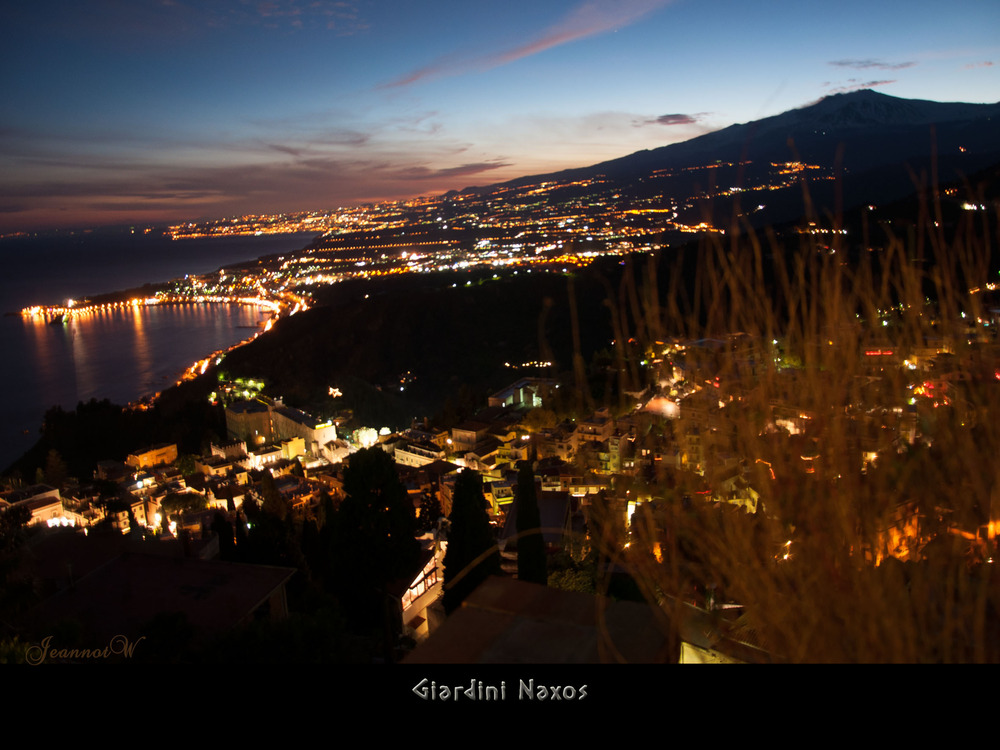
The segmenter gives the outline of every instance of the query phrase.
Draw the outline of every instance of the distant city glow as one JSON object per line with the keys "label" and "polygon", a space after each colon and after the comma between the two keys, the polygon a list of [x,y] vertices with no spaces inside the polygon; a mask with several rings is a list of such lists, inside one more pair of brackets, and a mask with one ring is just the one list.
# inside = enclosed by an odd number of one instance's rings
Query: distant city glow
{"label": "distant city glow", "polygon": [[[293,2],[230,5],[196,1],[184,3],[143,3],[112,6],[24,4],[7,16],[5,142],[0,190],[16,198],[0,214],[0,233],[14,233],[55,226],[186,223],[199,216],[269,215],[321,206],[347,206],[432,195],[602,162],[806,105],[828,95],[869,88],[917,100],[990,102],[1000,101],[997,3],[956,0],[945,13],[927,0],[913,0],[902,16],[895,5],[844,0],[833,15],[825,5],[730,3],[721,24],[718,5],[660,0],[555,0],[542,4],[513,0],[502,5]],[[782,179],[819,179],[818,170],[791,154],[773,167]],[[275,230],[266,220],[253,227],[217,227],[212,233],[265,235]],[[296,231],[324,231],[320,221],[303,215]],[[452,231],[452,217],[440,213],[435,222]],[[538,198],[551,194],[547,179],[536,187]]]}

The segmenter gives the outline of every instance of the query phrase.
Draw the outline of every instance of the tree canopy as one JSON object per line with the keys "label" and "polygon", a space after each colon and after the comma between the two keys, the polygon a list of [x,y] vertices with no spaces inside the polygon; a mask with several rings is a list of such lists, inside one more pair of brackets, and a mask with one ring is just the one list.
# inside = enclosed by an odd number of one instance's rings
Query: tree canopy
{"label": "tree canopy", "polygon": [[366,610],[377,620],[387,586],[392,581],[415,573],[420,549],[415,537],[415,515],[413,506],[400,479],[393,459],[378,446],[353,453],[344,472],[344,498],[332,519],[333,552],[340,593],[350,601],[357,610]]}
{"label": "tree canopy", "polygon": [[546,551],[541,529],[540,511],[538,506],[533,469],[529,461],[522,461],[519,469],[516,498],[516,529],[518,533],[517,545],[518,555],[518,579],[545,585],[547,581]]}
{"label": "tree canopy", "polygon": [[456,480],[450,517],[451,527],[448,537],[448,548],[444,559],[445,571],[444,581],[445,591],[443,602],[447,613],[454,611],[469,594],[489,576],[500,574],[500,558],[487,513],[487,502],[484,494],[481,476],[476,472],[465,469]]}

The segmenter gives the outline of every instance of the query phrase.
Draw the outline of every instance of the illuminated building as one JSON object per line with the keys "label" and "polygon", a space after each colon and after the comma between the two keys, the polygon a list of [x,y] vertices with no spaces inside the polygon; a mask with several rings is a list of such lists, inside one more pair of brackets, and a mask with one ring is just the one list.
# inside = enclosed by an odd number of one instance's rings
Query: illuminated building
{"label": "illuminated building", "polygon": [[129,455],[126,459],[126,464],[135,468],[148,468],[159,465],[170,464],[177,460],[178,456],[178,452],[176,444],[160,444],[149,448],[143,451]]}

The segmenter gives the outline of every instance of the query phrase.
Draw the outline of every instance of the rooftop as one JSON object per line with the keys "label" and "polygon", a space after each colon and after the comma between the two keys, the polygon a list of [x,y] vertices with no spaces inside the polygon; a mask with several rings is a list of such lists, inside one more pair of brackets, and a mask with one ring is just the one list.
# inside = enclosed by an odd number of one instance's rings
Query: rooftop
{"label": "rooftop", "polygon": [[631,602],[613,601],[604,597],[560,590],[507,578],[491,577],[471,594],[437,630],[405,660],[408,664],[573,664],[618,663],[665,663],[678,661],[679,642],[660,613],[647,606]]}

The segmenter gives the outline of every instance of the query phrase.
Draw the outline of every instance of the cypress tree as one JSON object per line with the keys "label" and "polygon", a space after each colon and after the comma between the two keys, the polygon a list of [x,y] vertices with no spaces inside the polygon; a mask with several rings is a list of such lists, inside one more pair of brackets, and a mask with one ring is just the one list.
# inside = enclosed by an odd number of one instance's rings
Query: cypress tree
{"label": "cypress tree", "polygon": [[541,531],[540,511],[538,505],[533,470],[530,462],[522,461],[519,468],[516,498],[516,529],[518,533],[517,543],[518,579],[524,581],[547,585],[547,570],[545,544]]}
{"label": "cypress tree", "polygon": [[262,510],[267,513],[272,514],[280,520],[284,521],[288,515],[289,510],[287,502],[281,494],[277,487],[274,477],[269,469],[265,469],[261,480]]}
{"label": "cypress tree", "polygon": [[[476,472],[466,469],[461,473],[456,481],[450,518],[451,526],[448,536],[448,546],[444,561],[445,568],[444,581],[445,591],[443,601],[445,611],[449,614],[460,606],[461,602],[490,575],[498,575],[500,571],[500,557],[489,522],[486,500],[480,475]],[[482,561],[475,562],[483,555]]]}
{"label": "cypress tree", "polygon": [[378,625],[383,621],[384,602],[388,585],[396,579],[413,574],[420,555],[420,547],[415,538],[415,516],[413,506],[400,479],[393,459],[378,446],[358,451],[351,456],[344,472],[344,491],[346,496],[331,518],[327,517],[330,533],[333,569],[336,579],[334,587],[356,624]]}
{"label": "cypress tree", "polygon": [[219,538],[220,558],[226,561],[232,561],[235,557],[235,543],[233,526],[221,512],[216,512],[213,516],[213,521],[211,525],[211,530],[217,533]]}

